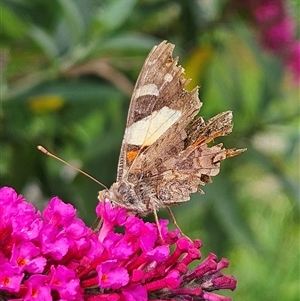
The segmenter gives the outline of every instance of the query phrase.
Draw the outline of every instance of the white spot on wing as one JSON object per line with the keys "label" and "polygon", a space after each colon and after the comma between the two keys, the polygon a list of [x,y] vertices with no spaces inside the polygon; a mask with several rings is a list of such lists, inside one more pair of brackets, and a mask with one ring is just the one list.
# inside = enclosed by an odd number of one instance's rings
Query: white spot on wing
{"label": "white spot on wing", "polygon": [[141,146],[148,146],[152,144],[160,137],[174,124],[178,121],[181,115],[181,112],[177,110],[171,109],[167,107],[163,107],[163,108],[157,111],[152,112],[152,114],[134,123],[128,128],[126,129],[125,138],[126,142],[129,144]]}
{"label": "white spot on wing", "polygon": [[164,80],[168,82],[171,82],[173,80],[173,76],[169,73],[166,73],[164,77]]}
{"label": "white spot on wing", "polygon": [[136,98],[147,95],[151,95],[158,96],[159,92],[159,91],[156,85],[154,84],[148,84],[138,88],[135,92],[134,98]]}

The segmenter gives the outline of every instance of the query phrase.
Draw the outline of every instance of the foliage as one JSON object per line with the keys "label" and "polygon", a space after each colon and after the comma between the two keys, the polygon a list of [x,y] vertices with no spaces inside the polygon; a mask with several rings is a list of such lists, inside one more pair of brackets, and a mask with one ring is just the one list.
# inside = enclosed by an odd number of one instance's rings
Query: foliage
{"label": "foliage", "polygon": [[[299,289],[296,282],[299,259],[297,240],[299,240],[299,175],[297,157],[299,153],[299,92],[279,55],[265,51],[259,42],[258,32],[249,16],[251,12],[234,5],[236,1],[215,1],[119,0],[107,1],[89,0],[21,1],[4,0],[1,5],[2,21],[2,36],[1,59],[3,67],[2,81],[1,140],[1,185],[9,185],[26,195],[33,194],[39,202],[54,195],[75,204],[83,218],[92,224],[98,185],[38,152],[35,145],[41,144],[54,153],[92,175],[109,186],[115,180],[117,160],[125,124],[130,95],[144,59],[152,46],[165,38],[176,45],[175,51],[192,82],[189,86],[201,85],[200,97],[204,104],[200,114],[206,118],[229,108],[234,114],[234,130],[232,135],[221,140],[228,147],[248,147],[247,152],[223,164],[221,174],[215,178],[214,183],[204,188],[206,195],[193,195],[191,201],[175,209],[175,216],[185,232],[202,237],[207,248],[235,262],[232,273],[239,274],[239,287],[233,295],[238,300],[259,300],[263,294],[265,300],[296,300]],[[297,1],[290,1],[288,9],[292,12],[297,9]]]}

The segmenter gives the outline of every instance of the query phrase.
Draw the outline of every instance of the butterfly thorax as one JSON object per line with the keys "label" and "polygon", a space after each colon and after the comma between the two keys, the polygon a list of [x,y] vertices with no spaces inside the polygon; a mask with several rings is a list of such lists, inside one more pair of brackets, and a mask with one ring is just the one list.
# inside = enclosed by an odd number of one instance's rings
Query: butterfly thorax
{"label": "butterfly thorax", "polygon": [[103,190],[99,192],[98,198],[100,201],[109,200],[112,204],[126,208],[129,211],[137,213],[144,215],[152,211],[151,207],[149,207],[149,202],[146,201],[144,197],[142,200],[141,197],[144,193],[141,189],[137,191],[137,186],[132,183],[125,181],[119,181],[112,184],[112,186],[108,189]]}

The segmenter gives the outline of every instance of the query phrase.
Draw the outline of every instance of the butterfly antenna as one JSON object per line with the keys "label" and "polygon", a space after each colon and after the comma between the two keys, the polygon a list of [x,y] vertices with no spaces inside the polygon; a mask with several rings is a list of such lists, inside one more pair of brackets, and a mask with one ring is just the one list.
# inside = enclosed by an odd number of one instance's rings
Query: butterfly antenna
{"label": "butterfly antenna", "polygon": [[37,148],[39,150],[43,153],[63,163],[68,166],[74,170],[78,171],[79,172],[92,180],[102,186],[106,189],[108,189],[105,185],[87,173],[79,169],[62,159],[53,154],[47,150],[47,149],[40,145],[38,145]]}

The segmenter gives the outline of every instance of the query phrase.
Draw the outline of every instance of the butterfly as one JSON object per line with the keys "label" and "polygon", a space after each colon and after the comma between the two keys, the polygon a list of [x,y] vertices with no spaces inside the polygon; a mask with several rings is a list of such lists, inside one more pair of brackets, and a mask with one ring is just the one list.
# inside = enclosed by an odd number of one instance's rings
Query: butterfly
{"label": "butterfly", "polygon": [[230,134],[232,130],[232,112],[228,111],[218,114],[205,122],[202,117],[197,116],[202,105],[198,97],[198,86],[191,91],[184,90],[190,80],[183,77],[184,69],[177,64],[179,57],[173,58],[172,55],[175,45],[164,41],[152,49],[146,59],[136,83],[132,96],[128,114],[126,127],[119,158],[116,182],[108,189],[100,191],[98,197],[100,201],[107,199],[115,205],[125,207],[128,211],[143,215],[165,208],[185,202],[190,199],[190,194],[203,191],[199,187],[211,182],[211,177],[219,173],[221,161],[239,154],[246,149],[224,149],[220,143],[209,147],[208,143],[218,137]]}

